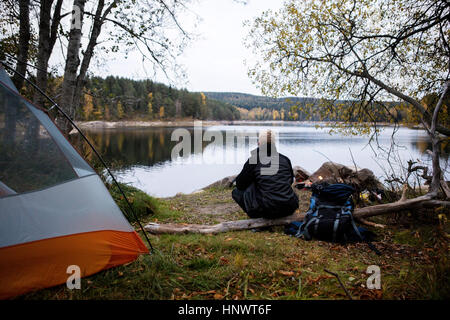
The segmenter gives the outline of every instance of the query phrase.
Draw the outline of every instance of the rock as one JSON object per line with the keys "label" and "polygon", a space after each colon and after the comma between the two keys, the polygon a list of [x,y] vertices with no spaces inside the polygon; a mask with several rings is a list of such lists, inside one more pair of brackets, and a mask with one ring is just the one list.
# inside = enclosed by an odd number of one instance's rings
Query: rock
{"label": "rock", "polygon": [[296,180],[297,181],[303,181],[308,179],[311,175],[308,171],[300,166],[294,166],[293,169]]}
{"label": "rock", "polygon": [[341,164],[332,162],[325,162],[319,169],[310,176],[308,180],[314,183],[322,181],[330,183],[344,183],[352,185],[360,190],[375,190],[384,189],[384,187],[375,176],[372,171],[366,168],[362,169],[356,168],[358,169],[351,168]]}
{"label": "rock", "polygon": [[205,187],[204,189],[215,187],[216,188],[227,188],[231,187],[234,180],[237,176],[238,175],[232,175],[234,176],[229,176],[215,182]]}

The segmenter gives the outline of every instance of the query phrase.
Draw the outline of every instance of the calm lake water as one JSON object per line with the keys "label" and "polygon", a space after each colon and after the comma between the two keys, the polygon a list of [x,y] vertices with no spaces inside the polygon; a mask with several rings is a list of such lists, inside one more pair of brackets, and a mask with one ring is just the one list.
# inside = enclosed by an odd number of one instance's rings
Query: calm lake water
{"label": "calm lake water", "polygon": [[[290,158],[293,165],[299,165],[312,172],[318,169],[328,158],[335,162],[353,166],[352,154],[355,162],[360,168],[369,168],[380,178],[385,176],[385,170],[395,170],[398,174],[402,169],[395,165],[391,168],[386,161],[386,154],[374,144],[370,145],[368,136],[348,136],[337,133],[330,135],[329,128],[317,128],[313,125],[304,124],[280,123],[270,125],[260,124],[230,125],[204,127],[200,134],[208,136],[222,134],[224,138],[223,144],[215,140],[203,142],[194,150],[194,127],[186,128],[191,135],[192,154],[185,158],[171,159],[172,148],[179,142],[170,140],[175,127],[142,128],[125,128],[85,130],[88,136],[108,163],[114,163],[114,171],[119,181],[131,184],[154,196],[161,197],[172,196],[180,192],[189,193],[202,188],[226,176],[239,173],[251,150],[256,147],[256,137],[229,145],[225,141],[226,134],[233,135],[240,134],[255,135],[262,129],[270,128],[278,133],[278,150]],[[398,146],[395,150],[395,157],[404,161],[411,159],[423,161],[429,165],[430,159],[425,151],[432,148],[425,131],[401,128],[395,133],[395,142]],[[379,136],[378,144],[387,151],[391,145],[392,128],[385,127]],[[449,146],[444,148],[443,164],[448,160]]]}

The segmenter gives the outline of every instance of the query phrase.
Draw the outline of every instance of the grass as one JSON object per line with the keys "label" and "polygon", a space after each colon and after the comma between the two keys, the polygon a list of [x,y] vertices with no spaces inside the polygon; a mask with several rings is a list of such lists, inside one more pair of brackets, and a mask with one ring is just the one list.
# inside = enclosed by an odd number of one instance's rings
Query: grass
{"label": "grass", "polygon": [[[158,211],[160,205],[159,200],[148,195],[139,189],[124,183],[118,183],[120,187],[125,194],[134,212],[139,219],[141,219]],[[113,198],[120,208],[127,216],[128,220],[131,222],[137,222],[127,203],[125,198],[116,184],[107,184],[108,189]]]}
{"label": "grass", "polygon": [[[347,298],[337,279],[324,271],[326,269],[338,273],[342,281],[354,299],[442,299],[450,297],[450,268],[448,262],[448,243],[445,234],[448,230],[448,223],[442,219],[432,219],[415,227],[410,220],[407,228],[392,223],[384,230],[375,230],[380,240],[375,244],[384,254],[379,256],[369,250],[364,243],[341,245],[318,241],[306,241],[284,235],[282,227],[275,228],[273,232],[258,232],[244,231],[210,235],[193,234],[149,236],[156,250],[150,255],[142,256],[132,263],[107,270],[82,279],[82,290],[69,290],[63,285],[27,294],[20,299],[290,299],[343,299]],[[128,186],[125,191],[130,194],[143,222],[214,223],[226,220],[245,218],[245,214],[232,202],[230,189],[210,189],[203,192],[164,199],[154,199]],[[371,290],[366,288],[367,275],[366,270],[369,265],[378,265],[381,269],[382,290]],[[299,192],[303,212],[308,205],[309,192]],[[151,206],[151,213],[144,209],[145,205]]]}

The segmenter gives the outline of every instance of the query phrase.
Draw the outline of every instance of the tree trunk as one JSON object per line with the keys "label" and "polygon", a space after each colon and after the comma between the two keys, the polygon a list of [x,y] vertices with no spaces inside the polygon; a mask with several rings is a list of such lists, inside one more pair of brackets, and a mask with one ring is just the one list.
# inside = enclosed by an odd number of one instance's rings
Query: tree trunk
{"label": "tree trunk", "polygon": [[[75,0],[73,6],[72,24],[69,36],[64,76],[64,79],[62,85],[62,92],[59,104],[67,114],[69,116],[73,119],[75,112],[73,105],[73,98],[76,85],[77,72],[80,63],[79,54],[81,45],[82,27],[82,22],[84,14],[84,8],[86,0]],[[58,120],[58,124],[61,130],[66,134],[71,131],[72,127],[66,118],[60,117]]]}
{"label": "tree trunk", "polygon": [[[47,73],[48,63],[51,52],[50,36],[51,20],[51,9],[53,1],[51,0],[42,0],[40,4],[39,31],[37,62],[36,85],[45,93],[47,89],[47,82],[48,78]],[[37,151],[38,143],[38,135],[39,125],[36,118],[32,117],[27,125],[26,132],[27,140],[27,148],[31,154]],[[42,108],[44,107],[45,97],[35,89],[33,97],[33,102],[37,107]]]}
{"label": "tree trunk", "polygon": [[[40,7],[39,30],[39,35],[37,59],[37,66],[36,85],[44,92],[46,92],[48,76],[47,77],[48,62],[56,41],[58,27],[61,20],[61,9],[63,0],[58,0],[55,7],[52,20],[51,11],[53,0],[42,0]],[[44,105],[45,98],[39,92],[35,91],[33,98],[34,104],[42,108]]]}
{"label": "tree trunk", "polygon": [[[56,40],[58,27],[61,19],[61,9],[63,0],[58,0],[55,6],[52,20],[51,11],[53,0],[41,0],[40,5],[39,30],[39,35],[37,59],[37,64],[36,85],[45,93],[47,89],[48,74],[47,76],[48,62]],[[28,147],[31,153],[37,149],[37,141],[39,126],[38,121],[34,118],[31,119],[26,131]],[[39,92],[36,89],[33,96],[33,103],[40,108],[44,108],[45,97]]]}
{"label": "tree trunk", "polygon": [[91,33],[89,38],[89,42],[85,51],[83,54],[83,59],[81,63],[80,70],[76,83],[73,100],[73,107],[76,111],[80,107],[81,103],[80,104],[83,89],[85,85],[85,80],[86,76],[97,42],[99,36],[104,22],[105,17],[110,13],[116,1],[110,4],[104,12],[103,11],[105,3],[104,0],[100,0],[98,3],[95,15]]}
{"label": "tree trunk", "polygon": [[29,44],[31,36],[30,29],[29,10],[30,0],[19,0],[19,20],[20,24],[19,31],[19,35],[18,54],[17,56],[18,60],[16,66],[16,72],[13,77],[12,80],[15,85],[19,91],[23,87],[24,79],[19,75],[26,75],[29,48]]}
{"label": "tree trunk", "polygon": [[444,86],[444,89],[442,94],[434,109],[431,123],[431,127],[428,131],[432,141],[432,162],[433,172],[432,179],[430,187],[432,192],[437,195],[439,191],[441,183],[442,178],[442,174],[440,164],[440,142],[439,133],[437,132],[438,120],[438,116],[444,100],[446,94],[448,90],[450,85],[450,81],[447,81]]}
{"label": "tree trunk", "polygon": [[[40,4],[39,31],[38,49],[37,58],[37,63],[36,85],[45,93],[47,86],[47,74],[48,62],[50,55],[51,51],[50,46],[50,24],[51,14],[52,0],[42,0]],[[34,92],[33,100],[34,104],[39,107],[43,107],[44,103],[44,97],[37,91]]]}

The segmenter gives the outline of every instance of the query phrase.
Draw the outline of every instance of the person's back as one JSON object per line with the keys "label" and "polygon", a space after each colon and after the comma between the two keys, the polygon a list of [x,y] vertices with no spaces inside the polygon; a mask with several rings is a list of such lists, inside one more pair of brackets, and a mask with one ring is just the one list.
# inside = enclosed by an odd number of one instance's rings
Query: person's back
{"label": "person's back", "polygon": [[243,169],[236,179],[236,189],[234,189],[232,194],[233,198],[250,217],[254,218],[258,217],[275,218],[286,216],[292,214],[298,207],[298,199],[291,186],[293,182],[294,176],[290,160],[285,156],[277,152],[274,141],[272,132],[268,131],[261,134],[259,140],[259,147],[252,151],[252,155],[245,164]]}

